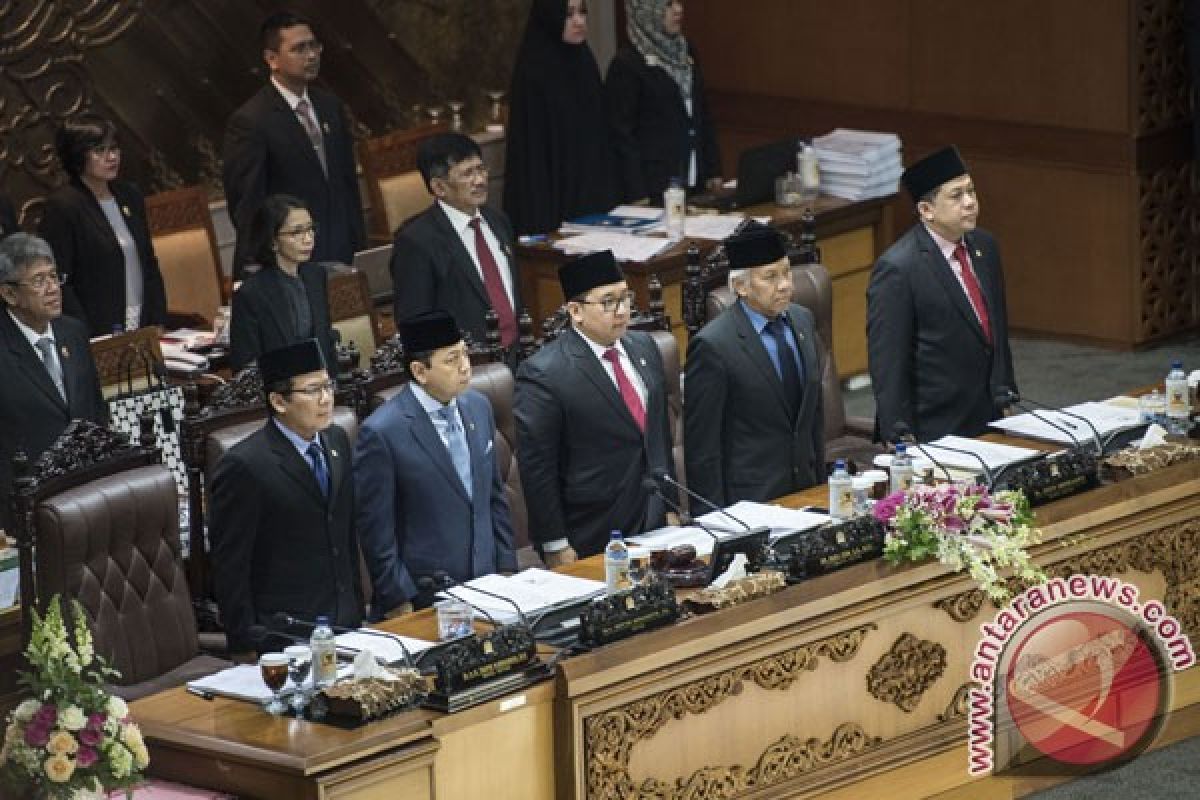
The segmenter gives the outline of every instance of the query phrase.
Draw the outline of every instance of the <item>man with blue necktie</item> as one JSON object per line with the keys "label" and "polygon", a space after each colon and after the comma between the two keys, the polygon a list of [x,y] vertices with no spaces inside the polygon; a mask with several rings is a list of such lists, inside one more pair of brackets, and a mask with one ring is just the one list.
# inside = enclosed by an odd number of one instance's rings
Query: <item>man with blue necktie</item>
{"label": "man with blue necktie", "polygon": [[405,388],[373,413],[362,426],[354,450],[354,472],[358,502],[357,520],[373,588],[372,616],[392,616],[432,604],[433,594],[420,586],[421,578],[442,571],[458,582],[493,573],[517,571],[508,501],[494,451],[495,425],[492,410],[485,396],[469,388],[471,366],[462,331],[450,313],[435,309],[400,321],[398,328],[411,378]]}
{"label": "man with blue necktie", "polygon": [[262,428],[229,450],[218,463],[212,478],[209,531],[215,595],[235,660],[249,660],[253,653],[284,643],[256,638],[254,626],[272,626],[274,615],[283,612],[308,621],[325,614],[336,626],[357,627],[362,620],[363,598],[354,523],[354,483],[349,474],[351,449],[347,434],[332,422],[334,388],[317,341],[312,339],[262,354],[258,360],[270,417]]}
{"label": "man with blue necktie", "polygon": [[782,237],[772,228],[754,224],[724,242],[730,265],[728,281],[738,300],[690,340],[685,375],[685,453],[689,485],[695,492],[723,506],[742,500],[766,501],[824,481],[823,408],[821,390],[822,364],[813,313],[791,301],[794,280]]}

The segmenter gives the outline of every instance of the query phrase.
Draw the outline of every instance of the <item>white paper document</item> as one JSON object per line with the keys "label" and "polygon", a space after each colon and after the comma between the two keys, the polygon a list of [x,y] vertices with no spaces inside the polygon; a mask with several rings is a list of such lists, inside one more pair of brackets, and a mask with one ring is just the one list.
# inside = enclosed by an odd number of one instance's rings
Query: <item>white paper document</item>
{"label": "white paper document", "polygon": [[358,631],[343,633],[335,637],[335,642],[339,650],[346,651],[350,650],[357,651],[370,650],[380,662],[385,664],[402,663],[404,659],[404,652],[397,640],[408,650],[409,654],[413,656],[433,646],[434,642],[407,637],[372,629],[372,634]]}
{"label": "white paper document", "polygon": [[605,592],[605,583],[535,568],[531,568],[512,576],[494,574],[480,577],[449,590],[455,596],[487,611],[500,624],[515,622],[519,616],[512,605],[499,598],[506,598],[516,604],[527,615],[534,615],[551,607],[599,595]]}
{"label": "white paper document", "polygon": [[[699,528],[690,526],[667,526],[662,528],[640,534],[627,540],[630,544],[653,550],[668,550],[673,547],[687,545],[694,547],[698,556],[705,557],[711,555],[714,547],[714,541],[711,535]],[[728,535],[715,532],[720,539]]]}
{"label": "white paper document", "polygon": [[[1036,450],[950,435],[929,443],[921,445],[940,463],[950,467],[976,471],[980,469],[979,458],[984,461],[993,472],[1015,463],[1039,457],[1040,452]],[[978,455],[979,460],[967,454],[953,451],[964,451]]]}
{"label": "white paper document", "polygon": [[[740,214],[700,214],[696,215],[688,215],[685,220],[685,236],[692,238],[719,241],[727,238],[733,234],[739,226],[745,222],[745,217]],[[650,233],[665,233],[665,224],[659,224],[645,232]]]}
{"label": "white paper document", "polygon": [[1056,410],[1038,410],[1041,419],[1028,412],[993,421],[990,426],[1015,436],[1020,436],[1069,445],[1078,443],[1089,446],[1094,439],[1092,427],[1077,417],[1083,417],[1092,423],[1102,439],[1116,432],[1136,427],[1142,424],[1138,408],[1124,408],[1112,403],[1086,402],[1081,404],[1065,407],[1074,417]]}
{"label": "white paper document", "polygon": [[[261,703],[269,702],[273,694],[262,680],[260,667],[256,665],[238,665],[187,683],[188,688],[198,691],[239,700]],[[352,665],[339,665],[338,678],[349,676],[352,671]],[[295,686],[290,681],[285,685],[284,694],[291,693]]]}
{"label": "white paper document", "polygon": [[615,258],[620,261],[648,261],[672,244],[671,240],[656,236],[640,236],[626,233],[590,232],[568,237],[555,241],[553,247],[569,255],[577,255],[611,249]]}
{"label": "white paper document", "polygon": [[786,508],[782,506],[746,501],[741,501],[721,511],[714,511],[697,518],[701,522],[710,527],[718,527],[728,529],[738,533],[745,530],[738,521],[751,528],[765,526],[771,529],[771,539],[799,531],[813,529],[830,522],[831,518],[828,514]]}

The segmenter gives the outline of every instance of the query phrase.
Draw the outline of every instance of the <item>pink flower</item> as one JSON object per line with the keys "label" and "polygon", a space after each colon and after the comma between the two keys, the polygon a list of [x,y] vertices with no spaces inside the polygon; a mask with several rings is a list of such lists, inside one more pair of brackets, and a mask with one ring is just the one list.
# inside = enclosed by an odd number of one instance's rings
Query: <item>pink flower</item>
{"label": "pink flower", "polygon": [[98,753],[96,749],[87,745],[83,745],[79,749],[76,755],[77,765],[81,768],[87,768],[95,764],[98,759]]}
{"label": "pink flower", "polygon": [[49,728],[37,723],[35,719],[25,730],[24,738],[27,745],[34,748],[40,748],[45,746],[49,739]]}
{"label": "pink flower", "polygon": [[904,504],[905,496],[904,492],[896,492],[878,501],[873,508],[873,516],[878,520],[884,523],[890,523],[895,516],[899,508]]}
{"label": "pink flower", "polygon": [[87,715],[87,727],[92,728],[97,730],[102,729],[106,721],[106,714],[102,712],[98,712]]}
{"label": "pink flower", "polygon": [[57,718],[57,708],[51,704],[44,704],[33,716],[32,721],[43,727],[47,728],[53,725]]}
{"label": "pink flower", "polygon": [[89,726],[81,730],[78,735],[79,740],[81,744],[91,747],[96,747],[102,742],[102,731]]}

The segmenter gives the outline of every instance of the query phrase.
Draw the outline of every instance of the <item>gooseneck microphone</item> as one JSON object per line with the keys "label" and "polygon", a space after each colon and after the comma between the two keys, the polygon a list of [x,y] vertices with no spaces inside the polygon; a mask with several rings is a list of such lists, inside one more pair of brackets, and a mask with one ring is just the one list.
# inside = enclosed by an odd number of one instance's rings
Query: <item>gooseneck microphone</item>
{"label": "gooseneck microphone", "polygon": [[[930,443],[929,447],[966,456],[975,460],[980,466],[985,482],[985,488],[991,491],[995,485],[996,476],[983,458],[973,451],[942,444],[934,444]],[[908,435],[912,435],[906,423],[901,421],[896,423],[893,430],[899,435],[902,428]]]}
{"label": "gooseneck microphone", "polygon": [[[691,498],[701,503],[708,508],[732,520],[748,532],[755,530],[745,522],[677,481],[664,469],[654,473],[652,479],[657,482],[664,482],[669,484],[673,487],[684,492]],[[665,494],[662,490],[661,485],[656,484],[656,490],[660,497],[665,498]],[[667,503],[671,505],[679,513],[677,504]]]}
{"label": "gooseneck microphone", "polygon": [[710,536],[714,542],[714,553],[716,544],[721,541],[719,535],[711,528],[695,519],[664,491],[656,479],[648,476],[643,479],[643,488],[655,494],[661,499],[679,516],[681,524],[686,527],[696,527]]}
{"label": "gooseneck microphone", "polygon": [[1014,405],[1045,424],[1065,434],[1076,448],[1082,448],[1082,441],[1069,428],[1042,414],[1035,408],[1029,404],[1022,401],[1020,395],[1010,388],[1005,388],[997,391],[995,398],[1003,403]]}
{"label": "gooseneck microphone", "polygon": [[431,589],[444,592],[450,596],[461,601],[480,611],[494,627],[500,627],[486,610],[479,608],[457,595],[451,593],[450,589],[459,585],[469,590],[501,601],[513,608],[516,612],[519,621],[524,627],[532,629],[524,612],[515,601],[503,595],[478,587],[465,585],[455,579],[446,572],[439,570],[430,575],[422,576],[417,581],[418,587],[427,591]]}
{"label": "gooseneck microphone", "polygon": [[[404,657],[406,666],[413,669],[415,663],[412,655],[399,636],[382,631],[365,628],[351,628],[329,624],[330,629],[336,633],[360,634],[382,638],[400,647]],[[292,638],[300,643],[307,643],[302,639],[283,632],[288,628],[297,626],[301,627],[316,628],[316,621],[295,617],[284,612],[277,612],[271,616],[271,627],[273,632],[283,636]],[[355,650],[346,646],[345,650]]]}
{"label": "gooseneck microphone", "polygon": [[953,483],[953,479],[947,467],[926,450],[918,441],[907,424],[902,420],[896,422],[893,428],[894,434],[894,441],[903,443],[914,448],[932,462],[945,476],[947,483]]}
{"label": "gooseneck microphone", "polygon": [[1023,408],[1022,404],[1032,405],[1042,409],[1055,411],[1060,414],[1083,422],[1090,429],[1098,456],[1104,456],[1103,438],[1093,422],[1086,416],[1069,411],[1063,408],[1054,408],[1038,401],[1022,397],[1016,390],[1008,389],[1005,394],[1011,403]]}

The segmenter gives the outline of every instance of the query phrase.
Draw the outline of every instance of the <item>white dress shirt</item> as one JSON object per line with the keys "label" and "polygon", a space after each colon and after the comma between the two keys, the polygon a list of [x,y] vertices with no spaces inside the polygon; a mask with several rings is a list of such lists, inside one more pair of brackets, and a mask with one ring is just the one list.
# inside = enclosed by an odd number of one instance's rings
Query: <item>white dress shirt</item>
{"label": "white dress shirt", "polygon": [[271,81],[274,86],[281,94],[290,108],[299,116],[299,112],[295,108],[302,98],[308,100],[309,116],[316,130],[321,131],[325,130],[321,125],[320,121],[315,112],[315,106],[308,97],[306,89],[302,95],[297,95],[285,87],[272,76]]}
{"label": "white dress shirt", "polygon": [[483,270],[476,249],[476,236],[470,222],[477,217],[481,220],[480,229],[498,267],[510,306],[515,307],[513,296],[512,277],[508,259],[499,241],[482,215],[476,209],[475,216],[470,216],[439,199],[437,203],[446,215],[452,227],[458,235],[475,266],[481,282],[486,286]]}

